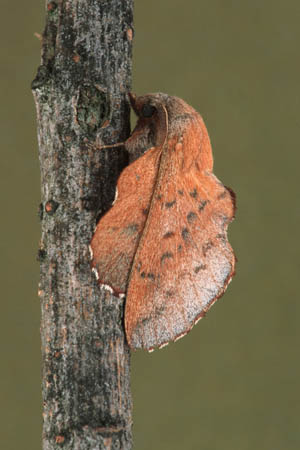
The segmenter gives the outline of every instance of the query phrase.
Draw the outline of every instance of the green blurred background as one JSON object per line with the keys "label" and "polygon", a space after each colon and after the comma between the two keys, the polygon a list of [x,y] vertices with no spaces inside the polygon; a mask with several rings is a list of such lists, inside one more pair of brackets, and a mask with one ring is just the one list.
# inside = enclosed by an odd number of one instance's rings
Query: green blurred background
{"label": "green blurred background", "polygon": [[[185,339],[151,354],[136,352],[132,359],[132,386],[134,401],[134,433],[136,450],[202,450],[295,450],[300,448],[299,403],[299,251],[299,180],[300,150],[299,145],[300,1],[174,0],[136,1],[135,13],[134,78],[133,88],[138,94],[160,91],[182,97],[202,114],[209,130],[214,150],[216,176],[237,192],[238,208],[236,221],[230,226],[230,240],[238,256],[237,274],[225,295]],[[39,63],[41,45],[32,33],[42,32],[44,24],[44,5],[42,1],[13,2],[1,0],[1,121],[1,267],[1,370],[0,447],[4,450],[40,450],[41,428],[39,306],[37,295],[38,265],[35,259],[40,232],[37,211],[40,189],[34,105],[29,86]]]}

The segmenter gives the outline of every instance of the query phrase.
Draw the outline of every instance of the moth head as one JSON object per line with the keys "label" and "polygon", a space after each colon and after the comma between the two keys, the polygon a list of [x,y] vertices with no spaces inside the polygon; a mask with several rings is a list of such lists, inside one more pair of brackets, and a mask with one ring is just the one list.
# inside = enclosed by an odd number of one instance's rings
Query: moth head
{"label": "moth head", "polygon": [[143,128],[148,127],[155,136],[155,145],[163,145],[166,139],[168,130],[168,113],[166,107],[166,99],[169,97],[165,94],[150,94],[142,96],[137,96],[132,93],[128,93],[131,106],[138,117],[138,121],[137,128]]}
{"label": "moth head", "polygon": [[150,94],[143,96],[137,96],[132,93],[128,93],[131,106],[136,114],[140,119],[147,119],[154,118],[157,114],[163,107],[163,103],[162,103],[160,98],[158,98],[157,94]]}

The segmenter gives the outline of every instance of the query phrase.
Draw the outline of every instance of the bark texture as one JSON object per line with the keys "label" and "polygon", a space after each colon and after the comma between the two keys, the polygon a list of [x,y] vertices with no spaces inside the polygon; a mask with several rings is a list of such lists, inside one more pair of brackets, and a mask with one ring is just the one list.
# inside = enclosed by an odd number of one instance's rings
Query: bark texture
{"label": "bark texture", "polygon": [[127,159],[122,148],[102,150],[95,149],[95,142],[108,144],[125,140],[129,134],[129,108],[126,96],[131,84],[131,55],[133,30],[132,17],[133,0],[62,0],[46,2],[46,24],[42,44],[42,61],[32,85],[37,111],[39,149],[42,193],[40,211],[42,234],[38,255],[41,263],[41,276],[39,290],[42,312],[41,327],[43,366],[43,450],[70,449],[74,450],[101,449],[131,449],[131,401],[129,372],[130,356],[124,335],[123,316],[123,301],[98,287],[91,271],[88,246],[99,214],[106,211],[113,199],[116,180]]}

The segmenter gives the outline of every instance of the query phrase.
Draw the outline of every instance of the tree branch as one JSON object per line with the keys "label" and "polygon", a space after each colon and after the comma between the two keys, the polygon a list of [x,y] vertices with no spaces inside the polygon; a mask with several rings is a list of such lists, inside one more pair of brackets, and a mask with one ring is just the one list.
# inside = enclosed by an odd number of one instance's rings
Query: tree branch
{"label": "tree branch", "polygon": [[124,336],[123,317],[123,301],[112,296],[109,292],[99,289],[91,272],[88,249],[98,213],[103,213],[113,200],[116,180],[127,159],[123,149],[95,150],[95,142],[110,143],[124,141],[129,135],[129,108],[126,96],[131,84],[132,16],[133,0],[59,0],[46,3],[46,25],[43,37],[41,64],[32,85],[37,111],[39,150],[42,189],[40,211],[42,234],[39,251],[41,274],[39,290],[42,312],[41,327],[43,366],[43,449],[47,450],[60,448],[76,450],[97,449],[131,449],[131,401],[129,371],[130,355]]}

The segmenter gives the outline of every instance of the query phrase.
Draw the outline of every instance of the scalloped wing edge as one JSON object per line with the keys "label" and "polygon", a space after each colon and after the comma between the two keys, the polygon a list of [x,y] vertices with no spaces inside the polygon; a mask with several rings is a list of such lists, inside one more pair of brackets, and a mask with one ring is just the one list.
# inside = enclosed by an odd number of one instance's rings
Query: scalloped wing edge
{"label": "scalloped wing edge", "polygon": [[189,333],[196,324],[204,317],[205,317],[207,312],[219,298],[223,296],[227,288],[235,274],[235,266],[237,262],[237,259],[233,251],[233,265],[232,270],[225,281],[223,286],[220,291],[206,306],[195,318],[187,330],[175,336],[172,340],[164,342],[157,346],[153,346],[148,348],[144,347],[139,347],[137,348],[129,346],[133,351],[140,349],[140,348],[146,350],[150,353],[157,349],[160,349],[168,345],[169,343],[174,342],[174,343]]}

